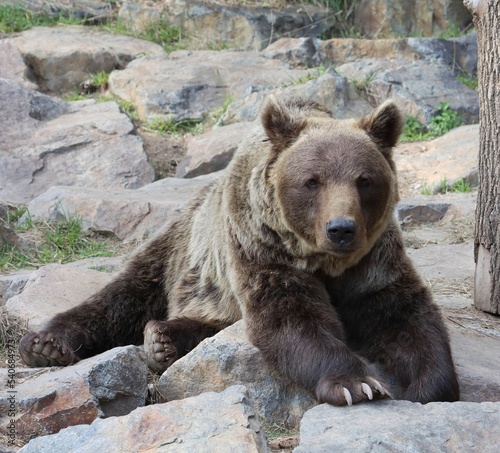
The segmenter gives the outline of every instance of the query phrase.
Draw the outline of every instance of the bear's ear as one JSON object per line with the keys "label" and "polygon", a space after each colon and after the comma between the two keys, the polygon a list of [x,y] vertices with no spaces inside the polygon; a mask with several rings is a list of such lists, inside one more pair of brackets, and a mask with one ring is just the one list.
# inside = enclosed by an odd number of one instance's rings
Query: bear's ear
{"label": "bear's ear", "polygon": [[380,148],[384,154],[389,153],[391,148],[395,146],[402,132],[405,122],[401,113],[395,103],[389,100],[380,105],[372,114],[363,118],[358,122],[358,126],[365,131]]}
{"label": "bear's ear", "polygon": [[262,112],[261,118],[264,130],[273,145],[280,150],[289,146],[298,136],[305,127],[307,122],[305,118],[292,113],[288,108],[275,97],[271,96],[268,100]]}

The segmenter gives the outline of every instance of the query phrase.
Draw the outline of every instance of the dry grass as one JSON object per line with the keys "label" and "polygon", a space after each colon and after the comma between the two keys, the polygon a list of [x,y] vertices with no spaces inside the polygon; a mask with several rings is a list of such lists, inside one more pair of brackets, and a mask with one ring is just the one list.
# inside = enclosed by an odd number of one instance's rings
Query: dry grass
{"label": "dry grass", "polygon": [[7,367],[7,358],[8,360],[6,345],[9,344],[15,344],[15,360],[16,366],[23,366],[17,350],[17,346],[21,337],[27,332],[28,332],[27,323],[14,315],[8,313],[5,307],[0,307],[0,368],[4,368]]}

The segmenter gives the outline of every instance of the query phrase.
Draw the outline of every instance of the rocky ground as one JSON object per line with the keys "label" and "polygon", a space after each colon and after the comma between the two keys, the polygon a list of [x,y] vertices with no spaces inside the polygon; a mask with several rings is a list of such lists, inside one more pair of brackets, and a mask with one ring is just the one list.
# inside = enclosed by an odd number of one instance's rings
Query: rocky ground
{"label": "rocky ground", "polygon": [[[402,199],[395,213],[401,223],[409,253],[443,311],[450,334],[462,391],[461,403],[434,403],[424,406],[401,401],[384,401],[343,408],[318,405],[300,389],[284,389],[247,339],[241,322],[208,339],[159,378],[148,377],[143,350],[134,346],[118,348],[64,369],[26,369],[16,362],[13,403],[7,367],[0,371],[0,451],[14,451],[34,437],[21,451],[159,451],[250,452],[279,451],[496,451],[500,432],[500,323],[498,317],[475,310],[472,303],[474,277],[473,236],[477,175],[478,131],[478,94],[456,78],[462,73],[474,77],[477,63],[474,34],[452,39],[416,38],[319,40],[315,38],[281,39],[262,50],[252,47],[257,35],[248,40],[248,50],[166,52],[162,47],[139,39],[73,26],[35,28],[0,40],[0,205],[27,205],[32,219],[56,219],[69,213],[79,214],[86,230],[110,235],[129,247],[150,237],[179,212],[197,190],[221,174],[268,94],[304,96],[326,104],[339,118],[362,116],[387,97],[394,97],[404,111],[428,124],[443,101],[462,114],[465,124],[432,141],[399,144],[395,151]],[[34,330],[55,313],[79,303],[113,278],[125,257],[94,258],[67,264],[0,274],[0,306],[9,313],[23,318]],[[105,103],[91,99],[69,102],[66,94],[100,71],[110,72]],[[161,134],[153,131],[155,122],[173,119],[196,126],[188,132]],[[15,405],[16,444],[9,444],[9,419],[5,410]],[[452,190],[455,182],[467,182],[473,191],[461,193]],[[123,7],[120,13],[140,17],[133,3]],[[78,7],[96,9],[99,2],[80,2]],[[0,240],[8,243],[10,237],[3,228]]]}

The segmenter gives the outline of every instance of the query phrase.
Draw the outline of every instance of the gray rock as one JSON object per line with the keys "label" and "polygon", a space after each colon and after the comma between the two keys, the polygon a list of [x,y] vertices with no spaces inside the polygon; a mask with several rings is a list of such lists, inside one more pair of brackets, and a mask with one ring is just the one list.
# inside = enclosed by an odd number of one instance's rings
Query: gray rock
{"label": "gray rock", "polygon": [[473,187],[478,185],[479,125],[468,125],[455,128],[442,136],[433,140],[421,142],[411,142],[401,143],[394,149],[394,158],[398,171],[399,182],[411,188],[419,190],[426,189],[434,193],[442,191],[443,184],[450,188],[454,183],[463,179]]}
{"label": "gray rock", "polygon": [[243,121],[253,121],[259,117],[262,105],[271,93],[281,98],[285,98],[297,96],[318,102],[330,109],[335,117],[340,119],[345,118],[360,117],[372,111],[373,107],[363,98],[357,92],[352,84],[344,77],[338,73],[332,68],[328,68],[324,74],[318,77],[318,69],[310,69],[299,81],[300,83],[291,84],[285,87],[254,92],[245,98],[237,100],[230,104],[221,119],[221,124],[228,124]]}
{"label": "gray rock", "polygon": [[173,364],[161,377],[156,386],[158,393],[167,401],[176,400],[197,395],[209,391],[220,391],[234,384],[243,384],[248,390],[248,394],[253,403],[256,413],[262,420],[284,424],[289,427],[297,426],[304,412],[316,404],[314,398],[304,390],[286,387],[266,366],[258,349],[249,342],[245,332],[243,321],[239,321],[211,338],[205,340],[190,353]]}
{"label": "gray rock", "polygon": [[47,321],[56,314],[74,307],[111,281],[112,277],[109,273],[90,269],[82,269],[75,266],[69,266],[57,264],[50,264],[32,272],[21,293],[8,299],[5,305],[9,312],[28,322],[30,329],[37,330]]}
{"label": "gray rock", "polygon": [[337,68],[339,72],[350,80],[355,80],[360,89],[377,104],[388,98],[394,98],[398,101],[406,114],[416,116],[428,124],[441,102],[448,102],[451,108],[459,112],[467,123],[478,122],[479,106],[478,93],[458,81],[454,73],[449,67],[439,64],[432,64],[425,61],[408,62],[407,60],[396,60],[392,61],[371,59],[345,64]]}
{"label": "gray rock", "polygon": [[22,270],[14,272],[4,275],[0,275],[0,306],[5,305],[6,301],[12,297],[20,293],[24,288],[32,272],[31,270]]}
{"label": "gray rock", "polygon": [[143,148],[142,140],[134,134],[134,127],[129,118],[121,112],[117,104],[113,102],[97,103],[93,100],[68,103],[39,93],[11,80],[0,79],[0,125],[2,129],[3,142],[0,152],[0,199],[24,204],[53,185],[73,185],[107,189],[122,188],[130,189],[139,187],[153,181],[154,171],[147,161]]}
{"label": "gray rock", "polygon": [[32,75],[25,63],[19,50],[7,39],[3,40],[0,40],[0,79],[12,79],[32,89],[36,89],[36,84],[31,81]]}
{"label": "gray rock", "polygon": [[197,1],[181,2],[169,1],[167,7],[172,23],[181,25],[184,31],[188,36],[192,36],[205,43],[220,44],[247,50],[261,50],[277,39],[284,37],[317,37],[331,28],[334,23],[334,19],[329,9],[303,3],[297,5],[285,3],[283,8],[271,8],[242,5],[224,4],[220,5],[215,2],[205,2]]}
{"label": "gray rock", "polygon": [[187,150],[185,155],[176,167],[176,177],[181,178],[190,178],[218,171],[224,169],[230,161],[241,141],[242,137],[246,136],[252,125],[251,123],[242,122],[216,128],[206,133],[192,138],[187,145]]}
{"label": "gray rock", "polygon": [[[448,67],[456,74],[464,73],[473,76],[477,71],[477,41],[475,33],[471,33],[461,38],[446,39],[432,38],[401,38],[377,39],[336,38],[320,42],[320,47],[316,55],[324,65],[332,64],[336,67],[346,63],[351,63],[361,60],[374,59],[397,60],[407,60],[411,62],[417,60],[441,64]],[[288,46],[292,48],[298,47],[298,40],[289,40]],[[294,47],[292,41],[296,42]]]}
{"label": "gray rock", "polygon": [[324,57],[321,50],[322,45],[322,41],[316,38],[306,37],[300,38],[282,38],[269,45],[260,53],[264,56],[268,58],[278,59],[284,62],[295,66],[318,67],[324,62]]}
{"label": "gray rock", "polygon": [[500,436],[500,403],[430,403],[425,405],[401,401],[377,401],[345,408],[321,405],[307,412],[301,422],[300,443],[293,453],[327,453],[335,451],[375,452],[441,452],[474,451],[485,453],[493,453],[498,451],[498,440]]}
{"label": "gray rock", "polygon": [[125,67],[129,62],[142,55],[164,55],[165,53],[161,46],[150,42],[123,35],[113,34],[90,29],[82,26],[60,26],[54,27],[36,27],[21,33],[10,41],[20,50],[25,61],[31,69],[34,77],[41,90],[55,93],[67,90],[72,90],[82,82],[88,79],[90,74],[96,74],[101,71],[110,72],[115,69]]}
{"label": "gray rock", "polygon": [[[474,402],[500,402],[500,383],[497,372],[500,368],[500,357],[498,353],[498,346],[500,339],[497,321],[485,317],[472,308],[472,300],[469,296],[468,303],[469,310],[459,310],[443,309],[451,341],[452,351],[460,385],[461,401]],[[441,303],[441,297],[438,297],[438,303]],[[487,330],[488,323],[492,328]]]}
{"label": "gray rock", "polygon": [[135,190],[107,190],[61,186],[54,186],[30,202],[28,208],[32,220],[50,220],[62,218],[69,213],[77,213],[82,222],[82,229],[114,234],[117,238],[128,241],[142,241],[157,232],[178,215],[182,207],[202,188],[220,176],[217,172],[209,175],[191,179],[169,178],[163,179]]}
{"label": "gray rock", "polygon": [[470,13],[464,5],[462,0],[405,0],[398,2],[390,0],[361,0],[355,4],[354,15],[354,26],[365,35],[376,37],[396,34],[406,36],[414,34],[420,34],[426,36],[431,36],[445,30],[450,27],[457,26],[462,29],[470,25],[472,19]]}
{"label": "gray rock", "polygon": [[2,3],[20,6],[29,11],[45,14],[57,18],[61,15],[78,19],[86,19],[88,23],[100,23],[106,20],[114,17],[114,9],[112,3],[104,2],[97,0],[57,0],[57,2],[47,2],[44,0],[2,0]]}
{"label": "gray rock", "polygon": [[55,451],[70,451],[82,453],[94,453],[98,451],[113,453],[137,451],[187,453],[197,452],[212,453],[263,453],[268,452],[264,434],[249,402],[244,387],[234,386],[219,394],[207,393],[191,398],[166,404],[159,404],[137,409],[128,415],[118,418],[114,417],[103,420],[97,419],[90,425],[75,426],[64,430],[57,434],[34,439],[19,451],[23,453],[51,453]]}
{"label": "gray rock", "polygon": [[[49,371],[27,376],[25,379],[16,381],[15,405],[16,409],[15,426],[20,440],[27,440],[31,437],[56,433],[69,426],[92,423],[97,417],[113,417],[125,415],[137,408],[144,405],[147,388],[147,366],[143,349],[135,346],[126,346],[113,349],[69,367],[54,368]],[[11,420],[4,411],[0,423],[0,433],[5,433]],[[3,390],[0,399],[0,406],[9,407],[9,394]]]}
{"label": "gray rock", "polygon": [[230,97],[240,97],[269,86],[278,86],[283,83],[291,83],[307,73],[304,69],[290,69],[280,61],[267,59],[254,52],[218,51],[177,51],[170,54],[169,58],[153,56],[136,59],[123,70],[111,73],[109,80],[110,90],[118,96],[135,104],[139,115],[143,119],[157,117],[177,120],[188,119],[202,119],[207,112],[221,107]]}

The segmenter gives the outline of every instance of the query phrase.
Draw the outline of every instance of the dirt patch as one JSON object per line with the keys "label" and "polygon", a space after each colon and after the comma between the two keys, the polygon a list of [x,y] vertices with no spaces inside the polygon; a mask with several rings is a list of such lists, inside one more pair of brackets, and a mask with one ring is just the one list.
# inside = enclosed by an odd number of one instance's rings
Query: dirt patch
{"label": "dirt patch", "polygon": [[144,140],[144,149],[150,163],[155,171],[155,180],[162,179],[168,177],[174,177],[177,165],[186,153],[188,137],[186,136],[177,137],[147,132],[139,128],[138,135]]}

